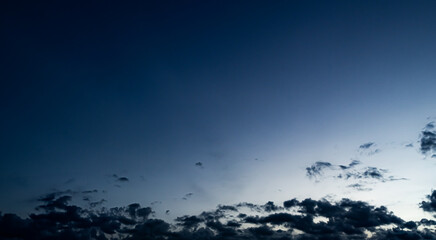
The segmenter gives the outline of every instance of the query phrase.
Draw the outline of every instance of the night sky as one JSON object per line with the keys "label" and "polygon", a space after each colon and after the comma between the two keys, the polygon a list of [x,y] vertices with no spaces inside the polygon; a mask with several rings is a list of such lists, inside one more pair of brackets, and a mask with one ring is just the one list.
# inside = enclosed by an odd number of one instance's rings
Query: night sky
{"label": "night sky", "polygon": [[436,239],[436,1],[164,1],[3,1],[0,5],[0,197],[0,239],[127,239],[199,239]]}

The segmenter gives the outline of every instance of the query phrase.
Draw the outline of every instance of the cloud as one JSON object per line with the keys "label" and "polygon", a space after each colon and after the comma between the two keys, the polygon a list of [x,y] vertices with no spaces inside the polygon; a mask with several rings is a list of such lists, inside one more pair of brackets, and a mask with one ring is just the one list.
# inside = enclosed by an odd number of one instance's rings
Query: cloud
{"label": "cloud", "polygon": [[101,200],[93,202],[90,202],[89,204],[91,208],[94,208],[102,205],[106,202],[108,202],[104,199],[101,199]]}
{"label": "cloud", "polygon": [[183,200],[187,200],[193,196],[195,194],[191,193],[187,193],[187,195],[186,193],[184,197],[182,197]]}
{"label": "cloud", "polygon": [[365,143],[359,146],[360,149],[368,149],[374,145],[374,142],[367,142],[369,143]]}
{"label": "cloud", "polygon": [[342,170],[346,170],[352,168],[357,165],[361,164],[361,162],[357,160],[352,160],[352,161],[348,166],[340,165],[339,166]]}
{"label": "cloud", "polygon": [[384,169],[379,169],[375,167],[368,167],[362,174],[357,177],[372,178],[374,178],[379,180],[383,180],[384,178],[384,174],[388,171]]}
{"label": "cloud", "polygon": [[331,163],[327,162],[315,162],[315,163],[311,165],[312,166],[306,168],[306,175],[310,178],[316,178],[322,175],[323,171],[323,169],[330,168],[334,167],[333,166]]}
{"label": "cloud", "polygon": [[421,133],[420,140],[420,151],[424,154],[433,153],[432,158],[435,154],[436,150],[436,138],[435,123],[431,122],[427,124],[426,125]]}
{"label": "cloud", "polygon": [[[127,177],[121,177],[116,174],[113,174],[112,177],[113,179],[114,177],[115,181],[120,182],[129,182],[129,178]],[[120,187],[122,186],[117,185]]]}
{"label": "cloud", "polygon": [[351,171],[347,171],[338,175],[337,178],[348,180],[350,179],[363,180],[375,180],[380,182],[384,182],[402,180],[408,180],[405,178],[397,178],[393,176],[385,176],[388,172],[388,170],[374,167],[365,167],[365,168],[357,170]]}
{"label": "cloud", "polygon": [[130,180],[126,177],[119,177],[117,180],[117,181],[122,182],[127,182]]}
{"label": "cloud", "polygon": [[200,167],[198,168],[203,168],[203,163],[201,162],[197,162],[196,164],[195,162],[195,166]]}
{"label": "cloud", "polygon": [[306,168],[306,174],[310,179],[314,179],[318,182],[323,178],[326,170],[329,170],[330,172],[329,176],[337,179],[341,179],[347,181],[354,181],[354,183],[350,183],[347,187],[354,189],[358,191],[369,191],[373,189],[365,185],[372,184],[379,182],[385,182],[403,180],[408,180],[405,178],[400,178],[392,176],[387,175],[388,170],[370,166],[357,168],[359,167],[356,166],[361,165],[361,162],[357,160],[353,160],[347,165],[335,165],[328,162],[317,162]]}
{"label": "cloud", "polygon": [[347,185],[347,187],[352,188],[358,191],[371,191],[372,189],[365,186],[365,185],[358,183],[353,184]]}
{"label": "cloud", "polygon": [[[0,239],[69,239],[73,240],[92,239],[104,240],[109,239],[136,240],[143,239],[156,240],[160,239],[177,240],[187,239],[200,240],[206,239],[221,240],[263,239],[267,240],[278,239],[380,239],[436,239],[436,233],[430,229],[436,227],[436,221],[425,219],[416,222],[412,221],[406,221],[396,216],[384,206],[373,206],[365,202],[345,199],[336,202],[324,200],[316,200],[308,198],[301,201],[295,199],[287,200],[281,205],[277,205],[270,201],[262,205],[247,203],[231,205],[218,205],[216,209],[211,211],[205,211],[198,215],[186,215],[176,218],[174,224],[169,223],[159,219],[150,218],[153,212],[150,207],[142,207],[137,203],[133,203],[125,207],[91,209],[82,208],[71,204],[72,196],[66,195],[58,196],[49,194],[39,199],[42,204],[38,207],[42,212],[30,214],[28,218],[22,218],[14,214],[0,214]],[[428,196],[429,202],[422,202],[421,206],[424,211],[435,212],[436,190]],[[246,212],[235,215],[242,210]],[[320,218],[326,219],[322,221],[316,221]]]}
{"label": "cloud", "polygon": [[83,194],[87,194],[98,193],[98,190],[96,189],[92,190],[90,190],[82,191]]}
{"label": "cloud", "polygon": [[420,206],[423,210],[428,212],[432,212],[436,213],[436,190],[432,190],[434,191],[429,195],[428,194],[427,199],[430,201],[422,201],[420,205]]}
{"label": "cloud", "polygon": [[359,149],[360,154],[362,154],[370,156],[380,152],[380,149],[376,148],[376,144],[373,142],[369,142],[360,145],[358,151]]}
{"label": "cloud", "polygon": [[350,181],[354,180],[359,182],[353,183],[347,186],[359,191],[368,191],[372,189],[367,187],[363,184],[369,184],[368,180],[373,181],[380,182],[384,182],[402,180],[408,180],[405,178],[399,178],[392,176],[387,176],[388,170],[370,166],[357,168],[356,166],[361,165],[361,162],[357,160],[353,160],[347,165],[335,165],[328,162],[317,162],[306,168],[306,175],[311,179],[315,178],[318,182],[324,175],[324,171],[328,170],[334,174],[329,174],[337,179],[340,179]]}
{"label": "cloud", "polygon": [[436,151],[436,132],[432,131],[426,130],[424,131],[422,131],[422,133],[420,141],[420,149],[423,154],[427,154],[427,153]]}

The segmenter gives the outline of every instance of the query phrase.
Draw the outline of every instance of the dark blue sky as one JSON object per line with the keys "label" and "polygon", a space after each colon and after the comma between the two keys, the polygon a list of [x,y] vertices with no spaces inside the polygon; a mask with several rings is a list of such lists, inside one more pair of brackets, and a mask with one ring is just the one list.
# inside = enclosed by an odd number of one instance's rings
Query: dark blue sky
{"label": "dark blue sky", "polygon": [[[108,206],[137,202],[146,205],[154,201],[162,201],[161,212],[168,208],[177,213],[200,211],[200,207],[209,208],[221,203],[252,202],[303,196],[320,197],[331,194],[341,197],[344,191],[331,188],[314,194],[313,183],[306,179],[304,168],[317,161],[329,161],[344,164],[355,158],[360,145],[372,141],[391,150],[407,143],[416,143],[421,128],[434,117],[436,80],[436,1],[164,1],[18,2],[11,1],[0,4],[0,77],[1,81],[0,168],[0,192],[9,192],[0,201],[0,209],[22,213],[32,207],[31,200],[49,191],[69,189],[75,191],[94,189],[105,191]],[[391,165],[398,156],[403,156],[402,163],[396,165],[398,173],[408,173],[410,158],[422,158],[421,153],[416,148],[407,154],[397,153],[367,160],[369,164]],[[408,189],[417,189],[411,202],[425,195],[435,180],[429,167],[435,164],[428,161],[419,167],[427,170],[428,175],[412,173],[409,177],[426,177],[407,184]],[[372,195],[346,192],[348,197],[371,199]],[[117,181],[112,174],[129,178],[128,182]],[[298,187],[288,185],[303,178]],[[187,201],[181,199],[189,193],[194,193]]]}

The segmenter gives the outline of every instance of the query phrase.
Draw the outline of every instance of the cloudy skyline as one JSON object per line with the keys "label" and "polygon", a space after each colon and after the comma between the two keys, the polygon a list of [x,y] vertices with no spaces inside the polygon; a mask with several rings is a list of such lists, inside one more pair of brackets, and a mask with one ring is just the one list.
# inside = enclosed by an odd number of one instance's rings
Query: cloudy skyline
{"label": "cloudy skyline", "polygon": [[[72,231],[65,234],[86,239],[112,235],[134,240],[156,226],[156,239],[210,238],[249,239],[284,239],[300,232],[315,239],[330,238],[360,239],[371,236],[380,239],[408,236],[434,239],[436,166],[436,103],[435,99],[436,79],[436,3],[432,1],[205,1],[55,2],[47,3],[7,1],[0,6],[0,77],[1,81],[0,176],[0,237],[10,237],[7,224],[20,225],[16,230],[43,233],[44,229],[55,232],[61,226]],[[368,213],[360,223],[350,216],[362,216],[362,211]],[[341,218],[345,225],[336,224]]]}

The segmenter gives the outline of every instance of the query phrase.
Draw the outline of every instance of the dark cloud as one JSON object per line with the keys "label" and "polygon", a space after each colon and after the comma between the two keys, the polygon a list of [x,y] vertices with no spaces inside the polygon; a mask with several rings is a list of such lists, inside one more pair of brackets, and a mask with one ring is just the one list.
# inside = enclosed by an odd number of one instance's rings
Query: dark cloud
{"label": "dark cloud", "polygon": [[384,174],[388,171],[384,169],[379,169],[375,167],[369,167],[358,177],[370,178],[374,178],[380,180],[382,180],[384,178]]}
{"label": "dark cloud", "polygon": [[203,163],[201,162],[197,162],[196,164],[195,162],[195,166],[200,167],[198,168],[203,168]]}
{"label": "dark cloud", "polygon": [[117,181],[122,182],[127,182],[130,180],[126,177],[119,177],[117,180]]}
{"label": "dark cloud", "polygon": [[238,211],[238,210],[235,206],[227,205],[218,205],[217,208],[217,210],[222,211]]}
{"label": "dark cloud", "polygon": [[264,205],[262,206],[265,212],[271,212],[278,211],[283,209],[283,207],[278,206],[273,203],[275,202],[270,201],[268,202]]}
{"label": "dark cloud", "polygon": [[284,208],[288,209],[289,208],[294,207],[298,205],[298,201],[296,199],[293,199],[285,201],[283,203]]}
{"label": "dark cloud", "polygon": [[[129,182],[129,178],[125,177],[121,177],[116,174],[113,174],[112,177],[113,179],[114,177],[115,181],[120,182]],[[122,186],[117,185],[120,187]]]}
{"label": "dark cloud", "polygon": [[422,220],[418,223],[421,225],[426,226],[436,226],[436,221],[434,220],[430,220],[423,218],[425,219],[420,219]]}
{"label": "dark cloud", "polygon": [[434,122],[430,122],[425,126],[423,131],[421,132],[420,141],[420,151],[424,154],[435,152],[436,152],[436,132],[434,129],[435,127]]}
{"label": "dark cloud", "polygon": [[[189,239],[200,240],[208,239],[222,240],[263,239],[267,240],[290,239],[371,239],[375,240],[386,239],[436,239],[436,234],[433,230],[436,225],[436,221],[425,219],[416,222],[412,221],[406,221],[396,216],[384,206],[375,207],[364,202],[346,199],[336,202],[324,200],[316,200],[308,198],[301,201],[294,199],[285,201],[282,206],[277,205],[270,201],[262,205],[243,203],[232,205],[219,205],[214,211],[205,211],[198,215],[187,215],[176,218],[174,224],[168,223],[162,220],[149,218],[154,213],[150,207],[142,207],[137,203],[133,203],[125,207],[105,208],[96,209],[90,208],[83,208],[70,204],[72,197],[68,195],[57,196],[50,194],[38,199],[42,203],[38,207],[42,212],[30,214],[28,218],[22,218],[14,214],[0,214],[0,239],[42,240],[47,239],[89,240],[94,239],[102,240],[109,239],[132,240],[146,239],[153,240],[185,240]],[[436,190],[428,197],[429,201],[420,203],[423,210],[432,212],[436,211]],[[255,212],[234,214],[239,212],[243,207]],[[317,221],[320,216],[325,220]]]}
{"label": "dark cloud", "polygon": [[432,151],[436,151],[436,132],[432,131],[423,131],[422,134],[420,142],[420,149],[423,154],[425,154]]}
{"label": "dark cloud", "polygon": [[430,201],[422,201],[420,205],[420,206],[424,211],[431,212],[435,212],[436,214],[436,190],[432,190],[434,191],[429,195],[428,194],[427,199]]}

